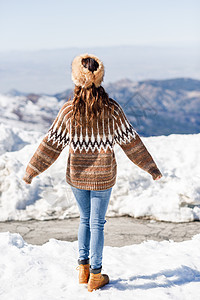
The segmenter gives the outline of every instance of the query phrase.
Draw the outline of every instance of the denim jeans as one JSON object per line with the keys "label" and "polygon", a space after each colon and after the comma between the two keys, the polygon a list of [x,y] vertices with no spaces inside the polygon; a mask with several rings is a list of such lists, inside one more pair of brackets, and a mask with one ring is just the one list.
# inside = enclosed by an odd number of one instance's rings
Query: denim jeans
{"label": "denim jeans", "polygon": [[90,265],[91,269],[98,269],[102,267],[102,261],[104,242],[104,225],[106,222],[105,217],[109,201],[111,195],[112,187],[108,189],[104,190],[89,190],[79,189],[72,186],[71,187],[74,195],[80,212],[80,221],[78,233],[79,259],[80,260],[87,260],[89,257],[89,250],[90,252]]}

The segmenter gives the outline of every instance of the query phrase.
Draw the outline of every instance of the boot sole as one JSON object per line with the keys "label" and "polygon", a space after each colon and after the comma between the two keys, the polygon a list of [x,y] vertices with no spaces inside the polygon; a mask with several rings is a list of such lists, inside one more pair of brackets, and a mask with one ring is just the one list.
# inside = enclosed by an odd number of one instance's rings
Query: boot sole
{"label": "boot sole", "polygon": [[92,289],[88,288],[88,292],[93,292],[91,291],[96,290],[104,286],[109,283],[109,281],[97,287]]}

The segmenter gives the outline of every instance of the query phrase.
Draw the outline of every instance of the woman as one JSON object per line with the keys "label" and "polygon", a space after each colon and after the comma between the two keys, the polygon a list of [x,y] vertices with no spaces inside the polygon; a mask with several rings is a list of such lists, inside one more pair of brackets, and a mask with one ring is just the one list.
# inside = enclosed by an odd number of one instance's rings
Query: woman
{"label": "woman", "polygon": [[116,181],[117,167],[114,150],[114,145],[117,142],[132,162],[150,174],[154,180],[158,180],[162,176],[153,159],[141,140],[138,134],[129,122],[125,115],[121,106],[114,100],[110,98],[101,85],[104,74],[104,68],[103,64],[96,56],[85,54],[76,57],[72,63],[72,79],[75,84],[73,99],[66,102],[58,113],[58,115],[27,166],[25,175],[23,179],[26,183],[30,184],[33,178],[48,168],[58,157],[66,145],[69,145],[69,153],[67,165],[66,180],[70,186],[77,202],[80,213],[80,222],[78,234],[79,256],[78,260],[79,268],[79,283],[88,283],[88,291],[92,291],[103,286],[109,282],[109,277],[105,274],[101,274],[102,264],[102,257],[104,242],[104,231],[105,217],[112,189]]}

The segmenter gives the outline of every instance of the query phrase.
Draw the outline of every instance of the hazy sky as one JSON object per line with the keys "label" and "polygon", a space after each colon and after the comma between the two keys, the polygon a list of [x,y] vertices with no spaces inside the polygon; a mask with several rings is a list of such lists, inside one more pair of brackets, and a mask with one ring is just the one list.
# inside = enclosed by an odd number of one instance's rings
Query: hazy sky
{"label": "hazy sky", "polygon": [[144,44],[153,45],[176,45],[181,42],[185,44],[196,43],[200,43],[200,0],[92,0],[68,0],[0,0],[0,51],[15,50],[28,50],[62,48],[68,47],[103,46]]}

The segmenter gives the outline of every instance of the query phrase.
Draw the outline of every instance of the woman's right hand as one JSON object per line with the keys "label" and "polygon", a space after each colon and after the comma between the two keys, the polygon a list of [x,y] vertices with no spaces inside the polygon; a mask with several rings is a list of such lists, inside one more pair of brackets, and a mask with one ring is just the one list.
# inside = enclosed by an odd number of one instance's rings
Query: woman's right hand
{"label": "woman's right hand", "polygon": [[162,174],[160,174],[155,178],[153,179],[155,180],[159,180],[162,176]]}

